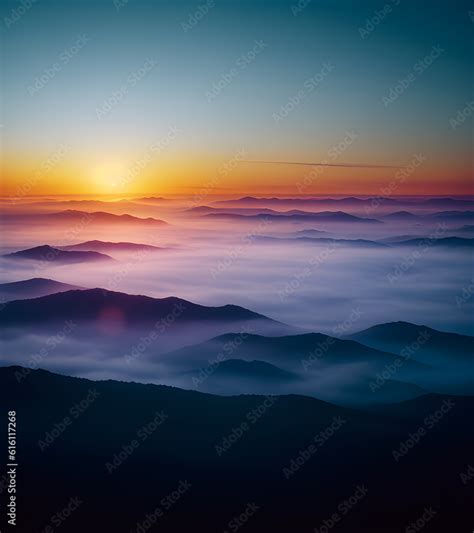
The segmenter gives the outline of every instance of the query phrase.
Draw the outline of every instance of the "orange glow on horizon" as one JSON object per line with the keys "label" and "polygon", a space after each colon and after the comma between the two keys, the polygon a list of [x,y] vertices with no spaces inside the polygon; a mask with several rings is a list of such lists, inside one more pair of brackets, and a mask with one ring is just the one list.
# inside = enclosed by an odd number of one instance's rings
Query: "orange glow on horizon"
{"label": "orange glow on horizon", "polygon": [[51,159],[38,162],[37,158],[13,158],[4,163],[1,196],[90,195],[132,196],[147,195],[209,195],[230,196],[263,195],[297,196],[318,195],[379,195],[386,196],[409,195],[468,195],[474,192],[471,166],[459,164],[448,168],[410,161],[401,169],[385,168],[341,168],[254,164],[239,160],[191,157],[186,160],[174,158],[161,158],[159,163],[142,158],[108,157],[101,160],[96,156],[89,166],[84,161],[69,158],[67,154],[58,154]]}

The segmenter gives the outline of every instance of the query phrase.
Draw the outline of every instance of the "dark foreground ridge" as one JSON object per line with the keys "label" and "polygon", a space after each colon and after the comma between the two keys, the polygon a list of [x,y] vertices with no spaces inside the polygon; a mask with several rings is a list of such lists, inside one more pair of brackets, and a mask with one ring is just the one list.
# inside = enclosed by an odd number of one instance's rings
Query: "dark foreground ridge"
{"label": "dark foreground ridge", "polygon": [[472,459],[474,431],[471,421],[474,398],[429,395],[374,411],[355,411],[303,396],[262,397],[258,396],[220,397],[163,386],[108,381],[97,382],[18,367],[0,367],[0,403],[8,410],[17,410],[19,471],[18,478],[19,531],[44,531],[65,508],[73,509],[60,525],[68,533],[91,531],[156,531],[173,532],[194,531],[213,532],[232,531],[231,520],[245,520],[245,532],[280,532],[325,531],[324,526],[337,517],[337,531],[386,533],[403,530],[432,508],[429,531],[462,531],[472,528],[471,485],[465,474]]}
{"label": "dark foreground ridge", "polygon": [[[180,320],[263,320],[276,323],[267,317],[235,305],[228,305],[217,307],[209,307],[197,304],[175,297],[170,297],[158,299],[140,295],[133,295],[97,288],[84,290],[73,290],[24,301],[17,301],[11,302],[5,312],[0,317],[0,321],[6,324],[25,324],[67,319],[92,321],[102,317],[107,310],[113,309],[117,312],[128,322],[153,322],[176,312]],[[83,253],[81,252],[63,252],[67,253]]]}

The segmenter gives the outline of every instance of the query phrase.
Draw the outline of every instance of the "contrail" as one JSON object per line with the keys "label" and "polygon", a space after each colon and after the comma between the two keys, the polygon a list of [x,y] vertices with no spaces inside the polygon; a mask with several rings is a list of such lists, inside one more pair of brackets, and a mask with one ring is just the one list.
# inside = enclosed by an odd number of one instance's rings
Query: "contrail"
{"label": "contrail", "polygon": [[397,169],[402,168],[399,166],[385,165],[363,164],[350,163],[340,164],[335,164],[315,162],[305,162],[283,161],[275,161],[253,160],[244,160],[243,162],[247,163],[268,164],[294,165],[311,166],[333,167],[352,168],[378,168]]}

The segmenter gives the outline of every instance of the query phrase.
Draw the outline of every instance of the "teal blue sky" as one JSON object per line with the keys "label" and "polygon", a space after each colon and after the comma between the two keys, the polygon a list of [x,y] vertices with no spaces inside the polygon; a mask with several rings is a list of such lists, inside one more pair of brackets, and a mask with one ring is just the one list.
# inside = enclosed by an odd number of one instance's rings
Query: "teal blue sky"
{"label": "teal blue sky", "polygon": [[[467,182],[471,168],[472,119],[453,126],[450,122],[472,99],[472,21],[469,2],[411,1],[259,1],[203,0],[195,2],[126,0],[68,1],[37,0],[19,16],[20,1],[4,1],[2,9],[4,154],[8,155],[49,153],[66,141],[74,153],[88,157],[91,153],[138,152],[176,127],[181,131],[170,150],[185,157],[222,157],[244,146],[250,159],[318,161],[349,131],[357,132],[358,140],[341,156],[341,161],[372,164],[405,165],[416,152],[424,152],[434,168],[453,169],[452,180]],[[135,84],[136,74],[145,64],[145,73]],[[314,90],[307,90],[314,75],[318,81]],[[407,85],[395,99],[393,91]],[[433,64],[424,66],[430,54]]]}

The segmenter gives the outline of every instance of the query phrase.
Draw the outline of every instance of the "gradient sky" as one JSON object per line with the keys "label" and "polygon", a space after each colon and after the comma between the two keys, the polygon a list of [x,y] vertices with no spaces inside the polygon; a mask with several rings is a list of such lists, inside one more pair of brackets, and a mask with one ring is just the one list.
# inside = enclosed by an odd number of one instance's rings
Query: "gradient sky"
{"label": "gradient sky", "polygon": [[[468,2],[424,1],[274,1],[201,0],[196,2],[127,0],[63,1],[39,0],[18,17],[20,1],[6,1],[2,5],[3,171],[3,194],[15,194],[24,189],[30,194],[75,193],[194,193],[205,186],[217,193],[345,194],[379,193],[395,178],[396,169],[325,169],[303,192],[296,186],[312,168],[251,164],[239,160],[310,161],[405,166],[419,153],[426,161],[396,187],[396,194],[459,194],[472,192],[472,116],[452,126],[458,112],[472,102],[472,19]],[[401,79],[409,84],[393,102],[387,99]],[[334,149],[350,132],[356,138],[335,155]],[[320,74],[316,90],[308,90],[311,78]],[[200,11],[205,14],[194,26],[189,18]],[[419,67],[431,53],[432,64]],[[229,159],[231,171],[222,166]],[[300,100],[289,110],[290,101]],[[392,9],[381,16],[386,5]]]}

